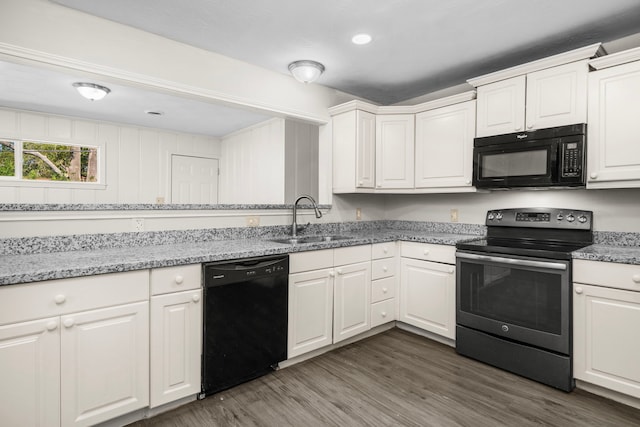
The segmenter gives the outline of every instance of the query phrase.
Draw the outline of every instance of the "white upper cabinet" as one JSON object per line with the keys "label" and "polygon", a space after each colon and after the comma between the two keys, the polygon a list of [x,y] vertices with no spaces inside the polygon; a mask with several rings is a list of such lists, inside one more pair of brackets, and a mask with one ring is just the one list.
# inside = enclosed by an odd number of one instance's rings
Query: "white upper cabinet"
{"label": "white upper cabinet", "polygon": [[[640,186],[640,146],[637,134],[637,123],[640,116],[640,49],[634,49],[636,61],[608,67],[589,74],[589,95],[588,148],[587,155],[588,173],[587,188],[627,188]],[[612,58],[606,57],[593,62],[598,68],[605,58],[610,62]]]}
{"label": "white upper cabinet", "polygon": [[587,81],[589,69],[589,59],[604,54],[600,43],[591,45],[468,80],[468,83],[477,88],[477,119],[476,136],[481,137],[511,133],[587,122]]}
{"label": "white upper cabinet", "polygon": [[525,97],[526,79],[524,75],[479,87],[477,90],[477,136],[481,137],[515,132],[524,130],[525,102]]}
{"label": "white upper cabinet", "polygon": [[580,61],[527,74],[526,117],[526,126],[527,130],[539,129],[578,123],[587,123],[587,86],[588,66],[587,61]]}
{"label": "white upper cabinet", "polygon": [[476,101],[468,101],[461,103],[423,112],[416,115],[415,162],[415,188],[438,188],[471,187],[473,159],[473,142],[475,129]]}
{"label": "white upper cabinet", "polygon": [[376,189],[405,189],[414,187],[414,126],[415,118],[414,114],[394,114],[390,115],[377,115],[376,120]]}
{"label": "white upper cabinet", "polygon": [[375,115],[369,112],[361,110],[352,110],[333,116],[333,193],[354,192],[358,189],[373,189],[375,185]]}
{"label": "white upper cabinet", "polygon": [[478,105],[477,136],[481,137],[587,122],[587,83],[588,67],[587,60],[546,69],[515,77],[478,87]]}

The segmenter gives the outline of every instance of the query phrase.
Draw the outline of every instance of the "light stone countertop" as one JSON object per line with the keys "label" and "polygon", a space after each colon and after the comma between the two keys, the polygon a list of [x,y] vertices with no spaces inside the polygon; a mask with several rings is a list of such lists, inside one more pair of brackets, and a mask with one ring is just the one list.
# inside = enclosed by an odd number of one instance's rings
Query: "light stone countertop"
{"label": "light stone countertop", "polygon": [[339,233],[351,238],[347,240],[338,240],[329,242],[302,244],[285,244],[272,242],[266,238],[260,238],[181,243],[146,246],[132,246],[128,247],[27,254],[3,255],[0,259],[0,285],[7,285],[136,270],[183,265],[304,251],[325,249],[401,240],[436,244],[453,245],[460,241],[478,238],[479,235],[446,233],[419,230],[385,229],[343,233]]}
{"label": "light stone countertop", "polygon": [[628,264],[640,265],[640,247],[636,246],[616,246],[599,244],[595,244],[571,253],[574,259],[590,260],[597,261]]}

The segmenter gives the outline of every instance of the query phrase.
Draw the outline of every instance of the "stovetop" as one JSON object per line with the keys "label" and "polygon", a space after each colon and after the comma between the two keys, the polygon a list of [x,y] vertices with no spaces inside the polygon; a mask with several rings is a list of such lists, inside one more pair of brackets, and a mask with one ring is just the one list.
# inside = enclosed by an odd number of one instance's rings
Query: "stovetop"
{"label": "stovetop", "polygon": [[471,241],[461,242],[456,245],[457,249],[477,252],[527,256],[534,257],[556,259],[571,259],[571,252],[590,245],[593,241],[592,224],[593,212],[573,209],[539,208],[518,208],[512,209],[491,210],[487,212],[486,222],[487,228],[487,237]]}

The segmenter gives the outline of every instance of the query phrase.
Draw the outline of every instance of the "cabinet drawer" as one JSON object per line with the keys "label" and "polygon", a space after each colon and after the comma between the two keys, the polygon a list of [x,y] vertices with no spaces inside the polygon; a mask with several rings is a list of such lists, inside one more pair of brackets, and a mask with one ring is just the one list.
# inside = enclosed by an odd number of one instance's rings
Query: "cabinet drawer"
{"label": "cabinet drawer", "polygon": [[396,263],[395,258],[386,258],[388,259],[383,259],[372,261],[372,280],[382,279],[382,278],[394,276],[396,272]]}
{"label": "cabinet drawer", "polygon": [[373,280],[371,284],[371,302],[374,303],[382,301],[391,298],[395,297],[396,282],[397,278],[395,277],[389,277],[377,280]]}
{"label": "cabinet drawer", "polygon": [[371,326],[372,328],[389,322],[395,320],[395,299],[389,299],[384,301],[376,303],[371,305]]}
{"label": "cabinet drawer", "polygon": [[346,247],[342,248],[338,248],[334,249],[334,266],[338,266],[357,263],[371,261],[371,245],[362,245],[360,246]]}
{"label": "cabinet drawer", "polygon": [[586,284],[591,284],[621,289],[625,290],[640,291],[640,265],[634,265],[582,260],[573,260],[573,281]]}
{"label": "cabinet drawer", "polygon": [[384,258],[393,257],[396,255],[396,242],[386,242],[384,243],[372,244],[372,250],[371,259],[380,259]]}
{"label": "cabinet drawer", "polygon": [[401,242],[401,256],[407,258],[411,258],[424,260],[451,264],[455,264],[455,246],[409,242]]}
{"label": "cabinet drawer", "polygon": [[181,291],[196,289],[201,287],[201,274],[202,268],[200,264],[152,269],[150,274],[151,294],[155,295]]}
{"label": "cabinet drawer", "polygon": [[12,323],[44,317],[55,316],[81,311],[145,300],[149,300],[149,270],[135,271],[56,280],[18,285],[3,286],[0,290],[0,324]]}
{"label": "cabinet drawer", "polygon": [[333,249],[324,250],[301,252],[290,254],[289,263],[289,272],[292,273],[329,268],[333,267],[334,256]]}

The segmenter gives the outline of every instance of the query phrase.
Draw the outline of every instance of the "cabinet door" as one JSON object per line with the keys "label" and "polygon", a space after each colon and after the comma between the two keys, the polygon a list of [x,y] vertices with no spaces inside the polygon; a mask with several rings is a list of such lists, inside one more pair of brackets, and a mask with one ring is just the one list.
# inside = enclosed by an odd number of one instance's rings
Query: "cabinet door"
{"label": "cabinet door", "polygon": [[376,188],[386,189],[414,188],[414,115],[377,115],[376,120]]}
{"label": "cabinet door", "polygon": [[489,84],[477,88],[477,113],[476,136],[480,137],[504,134],[516,132],[524,130],[525,110],[525,97],[526,77],[523,75]]}
{"label": "cabinet door", "polygon": [[356,124],[357,128],[356,141],[356,188],[374,188],[375,182],[375,153],[376,147],[375,142],[376,122],[375,115],[370,113],[358,110],[356,113]]}
{"label": "cabinet door", "polygon": [[151,298],[150,373],[150,408],[174,401],[180,398],[199,393],[201,388],[202,318],[202,289],[168,294]]}
{"label": "cabinet door", "polygon": [[475,100],[424,112],[416,115],[415,172],[415,188],[471,187],[473,160],[473,141],[475,133],[475,120],[476,114]]}
{"label": "cabinet door", "polygon": [[640,324],[640,293],[575,283],[573,303],[574,321],[574,378],[588,382],[635,397],[640,399],[640,331],[636,326]]}
{"label": "cabinet door", "polygon": [[149,318],[148,301],[62,316],[61,345],[61,417],[63,426],[89,426],[144,407],[148,405],[149,381]]}
{"label": "cabinet door", "polygon": [[589,174],[587,188],[609,188],[636,187],[640,186],[640,140],[638,136],[637,125],[640,114],[640,61],[604,69],[589,74],[589,128],[587,157]]}
{"label": "cabinet door", "polygon": [[289,275],[289,302],[288,325],[288,359],[325,346],[332,344],[333,302],[334,273],[332,269],[326,269]]}
{"label": "cabinet door", "polygon": [[580,61],[527,74],[526,117],[526,130],[538,129],[587,122],[587,86],[588,66],[587,61]]}
{"label": "cabinet door", "polygon": [[370,329],[371,271],[371,262],[361,263],[337,267],[335,271],[333,331],[333,343],[338,342],[366,331]]}
{"label": "cabinet door", "polygon": [[402,258],[401,263],[400,309],[399,320],[425,330],[455,340],[455,266],[412,259]]}
{"label": "cabinet door", "polygon": [[18,426],[23,427],[34,426],[60,426],[60,347],[59,318],[55,317],[22,323],[0,326],[0,424],[7,426]]}

